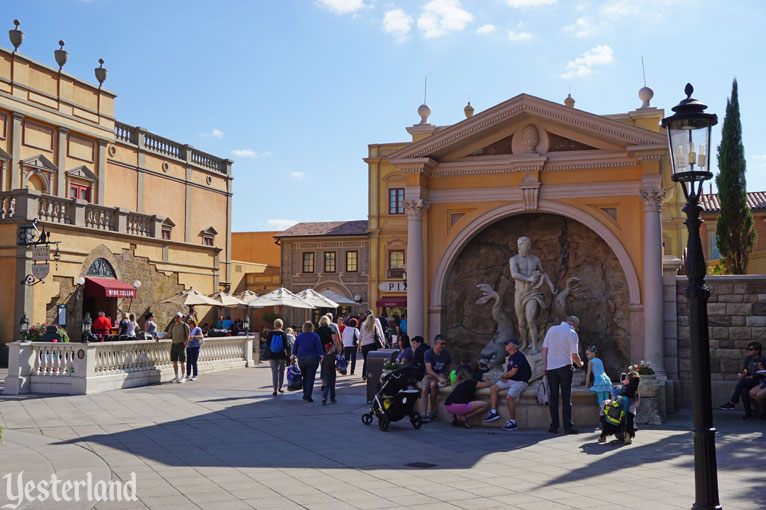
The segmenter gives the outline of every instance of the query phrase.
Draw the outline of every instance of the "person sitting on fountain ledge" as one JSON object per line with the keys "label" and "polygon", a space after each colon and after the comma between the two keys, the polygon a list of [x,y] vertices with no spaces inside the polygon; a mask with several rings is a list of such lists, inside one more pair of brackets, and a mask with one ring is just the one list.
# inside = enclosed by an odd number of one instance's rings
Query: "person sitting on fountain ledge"
{"label": "person sitting on fountain ledge", "polygon": [[[438,396],[438,388],[440,383],[444,387],[447,383],[447,375],[449,372],[449,366],[452,361],[450,353],[446,349],[446,337],[442,335],[436,335],[433,347],[424,353],[425,375],[422,381],[422,393],[421,397],[423,410],[422,417],[423,422],[427,423],[432,420]],[[429,400],[430,402],[430,413],[429,410]]]}
{"label": "person sitting on fountain ledge", "polygon": [[516,430],[518,427],[515,420],[515,402],[519,401],[521,394],[528,386],[528,382],[531,376],[531,368],[525,356],[518,348],[520,341],[514,337],[505,341],[506,352],[509,354],[506,371],[495,384],[491,385],[491,409],[484,421],[491,422],[500,418],[497,408],[498,397],[501,390],[507,390],[506,400],[509,412],[509,420],[503,428],[508,431]]}

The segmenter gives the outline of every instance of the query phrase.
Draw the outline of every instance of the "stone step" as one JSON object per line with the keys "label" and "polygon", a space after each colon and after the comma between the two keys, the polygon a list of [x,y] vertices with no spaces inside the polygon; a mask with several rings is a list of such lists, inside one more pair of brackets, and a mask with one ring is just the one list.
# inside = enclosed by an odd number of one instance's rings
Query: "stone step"
{"label": "stone step", "polygon": [[[549,406],[539,406],[536,399],[538,382],[536,383],[522,393],[520,401],[516,403],[516,422],[520,428],[548,428],[551,422]],[[590,427],[599,425],[599,414],[600,408],[595,395],[586,388],[582,387],[576,387],[572,389],[573,417],[574,427]],[[508,419],[508,410],[505,398],[507,391],[501,391],[498,401],[498,412],[502,418],[489,423],[484,423],[483,420],[486,415],[473,417],[470,422],[474,426],[503,427]],[[440,388],[434,419],[451,422],[453,417],[444,410],[443,402],[452,390],[451,386]],[[476,399],[490,402],[490,388],[476,390]],[[561,404],[558,411],[561,412]]]}

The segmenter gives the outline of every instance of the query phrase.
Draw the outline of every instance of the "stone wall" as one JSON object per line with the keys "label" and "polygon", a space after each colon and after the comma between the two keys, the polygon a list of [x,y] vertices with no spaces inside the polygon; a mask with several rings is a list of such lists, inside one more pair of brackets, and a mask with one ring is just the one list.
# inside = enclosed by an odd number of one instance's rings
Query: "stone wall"
{"label": "stone wall", "polygon": [[[746,348],[751,341],[758,341],[766,345],[766,275],[729,275],[725,276],[706,276],[706,283],[711,292],[708,307],[711,366],[711,375],[713,394],[713,404],[717,406],[729,399],[737,382],[737,374],[741,369],[747,353]],[[678,354],[677,369],[680,391],[676,398],[676,404],[683,407],[691,407],[691,398],[690,345],[688,315],[689,309],[685,291],[688,279],[684,276],[677,276],[675,286],[677,305],[677,330]],[[671,371],[668,366],[669,376]]]}

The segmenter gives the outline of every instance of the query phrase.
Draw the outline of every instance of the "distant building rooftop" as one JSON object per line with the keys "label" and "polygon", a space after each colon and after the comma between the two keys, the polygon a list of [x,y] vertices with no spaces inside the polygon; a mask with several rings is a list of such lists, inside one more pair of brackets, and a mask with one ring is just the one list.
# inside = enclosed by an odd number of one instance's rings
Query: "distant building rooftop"
{"label": "distant building rooftop", "polygon": [[311,222],[299,223],[282,232],[276,234],[274,238],[295,237],[330,236],[342,236],[367,235],[368,224],[368,220],[355,220],[353,221],[321,222]]}
{"label": "distant building rooftop", "polygon": [[[756,211],[766,211],[766,192],[747,192],[747,203],[750,209]],[[720,212],[720,199],[718,194],[703,194],[700,199],[700,204],[704,212]]]}

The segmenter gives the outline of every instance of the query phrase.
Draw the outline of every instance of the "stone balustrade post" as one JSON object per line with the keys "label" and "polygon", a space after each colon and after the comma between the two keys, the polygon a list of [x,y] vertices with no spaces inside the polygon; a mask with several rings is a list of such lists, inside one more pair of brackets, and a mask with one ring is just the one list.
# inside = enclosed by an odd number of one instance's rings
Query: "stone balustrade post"
{"label": "stone balustrade post", "polygon": [[661,210],[662,202],[665,196],[665,190],[661,188],[648,187],[640,190],[640,197],[644,204],[643,270],[644,278],[644,359],[650,362],[659,379],[666,379],[664,344],[663,311],[664,306],[663,291],[663,275],[661,219]]}
{"label": "stone balustrade post", "polygon": [[121,208],[117,207],[119,208],[115,208],[116,214],[116,231],[123,234],[127,234],[127,218],[130,211],[127,209]]}
{"label": "stone balustrade post", "polygon": [[182,160],[183,159],[188,164],[192,164],[192,155],[194,147],[188,144],[184,144],[182,147],[182,152],[180,155]]}
{"label": "stone balustrade post", "polygon": [[162,238],[162,223],[165,221],[166,217],[162,216],[153,215],[150,220],[151,224],[150,226],[151,230],[149,235],[154,238]]}
{"label": "stone balustrade post", "polygon": [[12,196],[16,197],[14,213],[14,219],[21,219],[32,220],[38,217],[39,211],[39,201],[41,194],[39,191],[27,189],[18,189],[11,191]]}
{"label": "stone balustrade post", "polygon": [[133,142],[140,148],[145,149],[145,137],[147,132],[146,129],[136,125],[134,132],[134,138]]}
{"label": "stone balustrade post", "polygon": [[253,353],[253,338],[247,333],[246,340],[244,346],[245,351],[244,356],[246,363],[246,367],[250,367],[254,366]]}
{"label": "stone balustrade post", "polygon": [[82,227],[87,226],[85,225],[86,215],[86,209],[88,205],[87,201],[80,199],[74,199],[73,210],[71,216],[74,225]]}
{"label": "stone balustrade post", "polygon": [[14,395],[21,394],[30,392],[31,382],[31,375],[33,367],[33,352],[31,343],[27,342],[13,342],[8,344],[9,352],[9,362],[8,375],[5,380],[3,394]]}
{"label": "stone balustrade post", "polygon": [[95,376],[96,352],[97,344],[81,344],[75,349],[73,363],[74,373],[71,379],[70,394],[87,394],[89,389],[93,388],[95,384],[94,380]]}
{"label": "stone balustrade post", "polygon": [[407,265],[407,306],[408,334],[412,337],[425,335],[424,274],[423,231],[423,212],[428,208],[428,204],[423,198],[413,200],[405,200],[403,204],[408,218]]}

